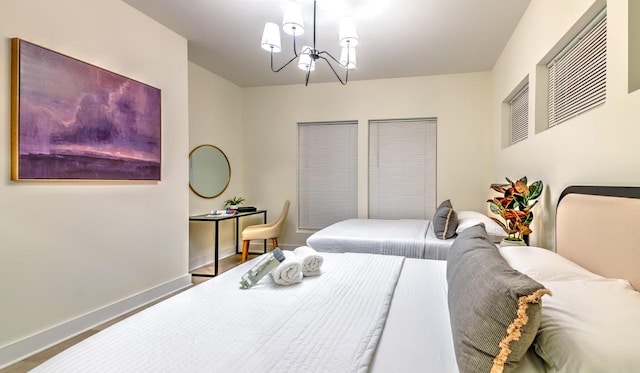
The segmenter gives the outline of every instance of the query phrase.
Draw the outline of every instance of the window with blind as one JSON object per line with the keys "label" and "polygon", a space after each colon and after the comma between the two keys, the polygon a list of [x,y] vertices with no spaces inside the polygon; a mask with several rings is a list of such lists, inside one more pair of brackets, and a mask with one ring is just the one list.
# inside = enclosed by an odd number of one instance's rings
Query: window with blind
{"label": "window with blind", "polygon": [[415,120],[370,121],[369,128],[369,218],[390,219],[410,218],[419,219],[431,219],[436,208],[436,119],[419,119]]}
{"label": "window with blind", "polygon": [[549,128],[605,103],[606,97],[606,67],[607,25],[606,8],[548,64],[549,74],[548,108],[549,120]]}
{"label": "window with blind", "polygon": [[300,229],[318,230],[338,221],[357,217],[357,122],[332,122],[330,123],[302,123],[298,125],[299,142],[298,147],[298,225]]}
{"label": "window with blind", "polygon": [[510,135],[509,144],[511,145],[528,138],[528,126],[529,86],[527,84],[508,102],[510,119]]}

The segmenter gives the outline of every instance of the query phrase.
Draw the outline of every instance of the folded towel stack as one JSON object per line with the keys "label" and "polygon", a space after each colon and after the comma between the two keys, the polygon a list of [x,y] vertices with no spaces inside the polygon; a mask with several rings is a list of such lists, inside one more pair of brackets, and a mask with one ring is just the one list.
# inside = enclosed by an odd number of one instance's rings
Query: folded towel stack
{"label": "folded towel stack", "polygon": [[317,251],[310,247],[306,246],[302,246],[295,249],[294,252],[298,257],[302,264],[302,272],[304,276],[316,276],[321,274],[320,268],[323,263],[323,257],[317,253]]}
{"label": "folded towel stack", "polygon": [[282,251],[285,256],[285,260],[283,261],[275,268],[271,272],[274,282],[279,285],[290,285],[302,282],[303,273],[302,275],[302,263],[300,259],[293,251],[284,250]]}

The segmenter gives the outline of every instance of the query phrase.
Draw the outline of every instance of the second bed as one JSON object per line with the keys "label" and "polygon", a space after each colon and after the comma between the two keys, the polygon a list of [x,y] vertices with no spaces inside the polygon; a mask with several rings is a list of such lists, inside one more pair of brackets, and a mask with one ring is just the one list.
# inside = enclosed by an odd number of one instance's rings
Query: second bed
{"label": "second bed", "polygon": [[[437,237],[434,231],[434,225],[432,220],[405,219],[392,220],[380,219],[347,219],[333,224],[311,235],[306,241],[307,245],[318,251],[325,252],[349,252],[404,256],[410,258],[446,260],[448,251],[456,236],[443,240]],[[499,243],[506,234],[496,223],[484,214],[473,211],[461,211],[457,213],[458,219],[456,232],[459,233],[467,228],[480,223],[484,224],[487,231],[493,242]]]}

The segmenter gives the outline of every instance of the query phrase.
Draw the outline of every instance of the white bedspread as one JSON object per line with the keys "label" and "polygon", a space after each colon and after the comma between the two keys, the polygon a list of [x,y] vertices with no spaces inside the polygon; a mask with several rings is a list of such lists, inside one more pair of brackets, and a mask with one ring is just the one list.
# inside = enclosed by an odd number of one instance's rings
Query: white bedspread
{"label": "white bedspread", "polygon": [[322,254],[325,258],[321,276],[305,278],[301,284],[284,287],[275,285],[269,275],[250,290],[241,290],[238,284],[240,277],[252,263],[238,267],[213,280],[204,283],[145,310],[87,339],[36,368],[36,372],[294,372],[366,372],[383,328],[396,284],[403,264],[402,257],[361,254]]}
{"label": "white bedspread", "polygon": [[318,251],[329,252],[354,252],[404,256],[408,258],[420,258],[446,260],[447,251],[454,239],[440,240],[435,236],[431,222],[427,220],[402,219],[398,220],[370,219],[347,219],[333,224],[311,235],[307,240],[307,245]]}

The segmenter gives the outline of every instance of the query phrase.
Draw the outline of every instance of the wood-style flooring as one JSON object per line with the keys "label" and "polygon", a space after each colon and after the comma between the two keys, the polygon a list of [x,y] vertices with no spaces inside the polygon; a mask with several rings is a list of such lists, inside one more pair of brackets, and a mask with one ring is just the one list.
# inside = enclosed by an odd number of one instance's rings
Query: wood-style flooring
{"label": "wood-style flooring", "polygon": [[[185,290],[185,289],[169,295],[156,301],[129,312],[108,322],[104,323],[56,345],[33,355],[5,368],[0,369],[0,373],[22,373],[27,372],[59,353],[81,341],[113,324],[126,318],[146,308],[178,293]],[[219,273],[222,273],[240,264],[241,260],[241,255],[235,255],[219,260]],[[209,265],[194,270],[190,273],[205,273],[213,274],[213,266]],[[192,276],[192,286],[195,286],[212,278],[210,277]]]}

